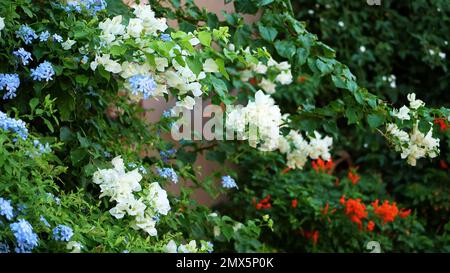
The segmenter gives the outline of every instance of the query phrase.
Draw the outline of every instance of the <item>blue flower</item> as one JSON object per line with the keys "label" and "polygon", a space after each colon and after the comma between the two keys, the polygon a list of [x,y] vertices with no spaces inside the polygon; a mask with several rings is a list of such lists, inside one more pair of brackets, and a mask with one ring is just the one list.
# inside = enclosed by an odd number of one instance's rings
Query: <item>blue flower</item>
{"label": "blue flower", "polygon": [[54,34],[52,35],[53,41],[61,43],[62,41],[63,43],[63,38],[59,35],[58,34]]}
{"label": "blue flower", "polygon": [[32,57],[31,53],[26,51],[24,48],[20,48],[19,50],[13,52],[13,55],[21,59],[21,61],[24,66],[28,64],[30,60],[33,60]]}
{"label": "blue flower", "polygon": [[45,226],[50,227],[50,225],[46,219],[46,218],[41,215],[40,218],[40,220]]}
{"label": "blue flower", "polygon": [[39,65],[36,69],[31,69],[31,77],[35,80],[41,81],[44,80],[48,82],[48,81],[53,79],[52,77],[54,76],[55,72],[51,63],[47,61],[45,61]]}
{"label": "blue flower", "polygon": [[39,155],[51,153],[51,151],[52,151],[50,146],[49,143],[47,143],[43,144],[38,141],[40,140],[34,140],[33,143],[35,148],[37,148]]}
{"label": "blue flower", "polygon": [[6,243],[0,243],[0,253],[9,253],[9,245]]}
{"label": "blue flower", "polygon": [[18,75],[19,74],[0,74],[0,90],[5,89],[8,91],[4,94],[3,99],[11,99],[15,97],[16,97],[16,91],[20,84],[20,79]]}
{"label": "blue flower", "polygon": [[43,31],[45,32],[41,32],[39,36],[40,43],[41,42],[43,42],[48,41],[48,40],[50,36],[50,32],[48,31]]}
{"label": "blue flower", "polygon": [[233,188],[237,188],[238,190],[238,187],[235,181],[232,177],[228,176],[222,176],[222,184],[223,188],[229,188],[227,189]]}
{"label": "blue flower", "polygon": [[151,76],[137,75],[132,77],[128,80],[130,84],[132,94],[137,95],[138,93],[142,93],[144,99],[147,99],[152,96],[157,86],[156,82],[154,80]]}
{"label": "blue flower", "polygon": [[161,40],[166,42],[168,41],[172,41],[172,39],[170,35],[171,34],[162,33],[160,36],[160,38]]}
{"label": "blue flower", "polygon": [[177,183],[178,181],[178,177],[175,171],[171,168],[161,168],[163,169],[157,168],[158,175],[166,179],[168,179],[174,183]]}
{"label": "blue flower", "polygon": [[14,217],[13,208],[10,200],[7,200],[0,197],[0,215],[2,215],[8,220],[10,220]]}
{"label": "blue flower", "polygon": [[10,118],[4,113],[0,111],[0,128],[6,131],[10,131],[14,133],[17,133],[23,140],[27,139],[28,135],[28,130],[26,127],[26,123],[21,120],[17,120]]}
{"label": "blue flower", "polygon": [[172,117],[174,112],[173,109],[168,109],[170,110],[164,110],[162,115],[164,118],[168,118]]}
{"label": "blue flower", "polygon": [[177,150],[173,148],[174,149],[170,149],[166,151],[161,151],[159,152],[160,154],[161,159],[165,162],[169,162],[168,161],[177,151]]}
{"label": "blue flower", "polygon": [[83,64],[85,64],[89,61],[89,57],[86,55],[84,55],[81,60],[82,65]]}
{"label": "blue flower", "polygon": [[33,40],[37,38],[38,37],[33,29],[31,28],[27,25],[21,25],[21,27],[16,32],[16,36],[17,38],[21,38],[25,43],[26,44],[31,44]]}
{"label": "blue flower", "polygon": [[33,228],[28,221],[20,218],[17,222],[10,224],[11,231],[12,231],[16,240],[16,246],[15,251],[18,253],[27,253],[29,252],[38,245],[38,236],[33,232]]}
{"label": "blue flower", "polygon": [[68,1],[65,7],[63,7],[67,12],[74,11],[80,13],[84,10],[85,10],[90,14],[93,16],[98,12],[106,9],[107,5],[106,1],[102,0],[80,0],[76,1]]}
{"label": "blue flower", "polygon": [[73,232],[72,228],[69,227],[64,225],[59,225],[53,229],[53,239],[57,240],[58,241],[70,241],[71,237],[73,236]]}
{"label": "blue flower", "polygon": [[147,174],[147,171],[145,167],[141,166],[138,168],[141,173],[143,174]]}

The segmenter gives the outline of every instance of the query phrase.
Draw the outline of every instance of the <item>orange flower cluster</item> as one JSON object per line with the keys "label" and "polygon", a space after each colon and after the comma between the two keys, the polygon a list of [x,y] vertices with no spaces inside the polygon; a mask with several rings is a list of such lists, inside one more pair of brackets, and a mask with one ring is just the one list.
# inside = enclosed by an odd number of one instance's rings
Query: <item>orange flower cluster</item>
{"label": "orange flower cluster", "polygon": [[441,131],[446,131],[449,127],[450,129],[450,127],[446,122],[444,118],[437,118],[434,120],[434,124],[439,124]]}
{"label": "orange flower cluster", "polygon": [[314,245],[316,245],[319,237],[319,232],[318,230],[314,230],[312,231],[304,231],[304,234],[305,238],[310,239],[312,240],[310,241],[312,241]]}
{"label": "orange flower cluster", "polygon": [[362,219],[366,218],[368,215],[368,213],[366,209],[366,206],[362,203],[360,198],[356,199],[351,199],[350,197],[347,201],[343,195],[340,200],[340,203],[345,206],[345,214],[349,217],[351,221],[358,224],[358,228],[362,230]]}
{"label": "orange flower cluster", "polygon": [[331,172],[334,166],[334,163],[332,159],[328,160],[330,161],[325,161],[320,158],[316,160],[313,160],[312,163],[312,167],[317,173],[319,172],[331,174]]}
{"label": "orange flower cluster", "polygon": [[269,209],[273,206],[270,203],[271,195],[267,195],[265,198],[258,203],[256,205],[256,201],[254,199],[253,202],[254,204],[256,209],[258,210],[263,209]]}
{"label": "orange flower cluster", "polygon": [[393,222],[398,215],[400,218],[404,218],[411,214],[411,210],[409,209],[407,210],[403,209],[399,210],[395,202],[391,203],[390,205],[388,200],[385,200],[382,205],[379,205],[379,201],[378,199],[373,202],[372,201],[372,206],[374,209],[375,214],[382,220],[385,225],[388,222]]}
{"label": "orange flower cluster", "polygon": [[350,181],[351,181],[353,185],[355,185],[359,182],[361,178],[356,172],[356,170],[354,170],[350,169],[348,173],[348,177]]}

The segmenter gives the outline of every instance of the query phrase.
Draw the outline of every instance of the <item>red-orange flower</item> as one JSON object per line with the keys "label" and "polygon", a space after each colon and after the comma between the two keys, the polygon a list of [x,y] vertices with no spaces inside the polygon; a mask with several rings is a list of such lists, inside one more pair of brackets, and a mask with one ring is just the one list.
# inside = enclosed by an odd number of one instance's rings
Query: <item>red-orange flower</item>
{"label": "red-orange flower", "polygon": [[361,204],[361,199],[353,199],[349,198],[346,202],[344,197],[341,197],[340,202],[345,204],[345,214],[349,217],[351,221],[358,224],[358,228],[362,230],[362,219],[367,217],[368,216],[368,212],[366,211],[366,207],[362,202]]}
{"label": "red-orange flower", "polygon": [[327,161],[325,161],[320,158],[316,159],[318,160],[313,160],[312,163],[312,167],[317,173],[319,172],[326,173],[330,174],[333,167],[334,167],[334,163],[331,159]]}
{"label": "red-orange flower", "polygon": [[391,203],[390,205],[388,200],[385,200],[381,206],[379,206],[379,200],[377,199],[376,201],[372,202],[372,206],[374,209],[375,214],[381,219],[382,219],[384,223],[390,222],[394,221],[399,212],[398,208],[395,202]]}
{"label": "red-orange flower", "polygon": [[310,239],[312,240],[310,241],[312,241],[314,245],[316,245],[319,237],[319,232],[318,230],[314,230],[312,231],[304,231],[304,234],[305,238]]}
{"label": "red-orange flower", "polygon": [[325,206],[322,210],[322,214],[325,215],[327,215],[329,210],[329,206],[328,201]]}
{"label": "red-orange flower", "polygon": [[271,195],[267,195],[265,198],[255,205],[255,207],[257,210],[264,209],[270,209],[271,207],[270,201]]}
{"label": "red-orange flower", "polygon": [[437,118],[434,120],[434,124],[439,124],[441,132],[442,131],[443,131],[447,130],[450,126],[448,125],[447,124],[444,118]]}
{"label": "red-orange flower", "polygon": [[410,215],[411,211],[411,209],[405,210],[406,209],[401,209],[399,213],[399,217],[401,218],[405,218]]}
{"label": "red-orange flower", "polygon": [[292,169],[288,167],[284,169],[281,171],[281,174],[284,174],[290,171]]}
{"label": "red-orange flower", "polygon": [[448,164],[443,160],[441,159],[439,163],[440,163],[440,168],[446,170],[449,168]]}
{"label": "red-orange flower", "polygon": [[293,199],[291,202],[291,206],[294,208],[296,208],[298,204],[298,200],[297,199]]}
{"label": "red-orange flower", "polygon": [[375,227],[375,223],[373,221],[369,221],[367,224],[367,230],[369,231],[373,231],[374,227]]}
{"label": "red-orange flower", "polygon": [[259,81],[255,78],[251,78],[250,77],[249,82],[251,85],[256,85],[258,82]]}
{"label": "red-orange flower", "polygon": [[360,177],[356,172],[356,170],[351,170],[353,169],[349,170],[348,175],[349,180],[351,181],[353,185],[355,185],[360,181]]}

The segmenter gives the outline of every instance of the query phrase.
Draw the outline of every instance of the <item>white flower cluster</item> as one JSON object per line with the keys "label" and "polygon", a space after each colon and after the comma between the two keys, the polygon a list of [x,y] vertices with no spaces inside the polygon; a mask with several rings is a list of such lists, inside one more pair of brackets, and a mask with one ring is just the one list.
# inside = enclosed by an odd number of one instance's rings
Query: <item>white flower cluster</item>
{"label": "white flower cluster", "polygon": [[392,74],[388,76],[382,76],[382,80],[389,83],[390,87],[392,88],[396,88],[397,84],[396,86],[396,76]]}
{"label": "white flower cluster", "polygon": [[279,138],[279,149],[281,153],[286,154],[287,162],[288,167],[294,169],[302,169],[307,161],[308,157],[314,160],[320,158],[326,161],[330,160],[331,158],[330,150],[332,145],[333,139],[328,136],[323,137],[316,131],[314,131],[314,137],[309,137],[309,142],[299,133],[297,131],[291,130],[287,136]]}
{"label": "white flower cluster", "polygon": [[250,146],[255,148],[259,145],[259,149],[263,151],[272,151],[277,149],[278,145],[278,139],[280,135],[280,127],[282,124],[282,116],[279,108],[274,101],[269,95],[265,95],[260,89],[255,95],[254,101],[250,101],[245,107],[228,108],[227,113],[226,124],[231,128],[237,132],[239,139],[248,140]]}
{"label": "white flower cluster", "polygon": [[[242,81],[247,82],[248,80],[256,75],[262,77],[260,81],[256,84],[260,87],[268,94],[272,94],[276,92],[276,83],[283,85],[287,85],[291,84],[293,79],[292,74],[290,69],[291,67],[289,63],[285,61],[280,63],[276,62],[274,59],[270,58],[266,64],[259,62],[256,64],[252,63],[249,68],[240,72]],[[248,47],[246,50],[249,51]]]}
{"label": "white flower cluster", "polygon": [[[107,20],[100,23],[102,46],[98,49],[98,53],[95,59],[90,65],[93,71],[101,64],[107,72],[118,74],[126,80],[125,87],[135,95],[143,93],[145,98],[152,96],[160,96],[167,92],[168,88],[178,89],[178,95],[184,98],[176,104],[179,106],[192,109],[195,103],[194,97],[202,96],[202,86],[199,81],[206,77],[205,72],[210,73],[217,72],[218,68],[211,65],[211,59],[206,60],[204,67],[206,71],[202,71],[197,75],[186,65],[180,65],[179,60],[185,61],[191,54],[188,50],[182,49],[180,45],[176,44],[168,34],[162,34],[168,27],[165,18],[155,18],[155,14],[149,5],[134,5],[134,12],[135,18],[131,18],[126,26],[121,15]],[[122,62],[111,59],[110,49],[114,46],[122,46],[130,38],[139,48],[133,55],[133,59]],[[164,44],[164,48],[169,50],[169,55],[163,56],[155,50],[155,41]],[[197,46],[201,41],[192,33],[184,34],[189,40],[190,46]],[[134,96],[137,101],[143,96]]]}
{"label": "white flower cluster", "polygon": [[200,247],[199,249],[195,240],[191,240],[188,244],[180,244],[178,247],[174,240],[170,240],[164,249],[166,253],[196,253],[200,252],[203,253],[207,252],[211,253],[213,250],[213,244],[209,242],[204,241],[200,241]]}
{"label": "white flower cluster", "polygon": [[[157,182],[151,183],[147,189],[143,190],[140,184],[142,177],[137,168],[129,172],[126,172],[123,159],[119,156],[112,160],[113,169],[100,169],[93,174],[93,182],[100,185],[101,193],[100,198],[105,197],[110,197],[110,201],[116,201],[116,206],[110,210],[111,215],[119,219],[123,218],[126,214],[135,217],[131,226],[135,229],[141,229],[153,236],[157,236],[157,231],[155,227],[160,215],[167,215],[170,209],[170,205],[168,200],[166,191],[162,189]],[[134,195],[139,193],[138,198]]]}
{"label": "white flower cluster", "polygon": [[393,138],[393,142],[397,151],[401,152],[401,159],[407,159],[408,164],[415,166],[418,159],[426,157],[433,158],[439,154],[439,139],[432,136],[433,125],[432,124],[430,129],[426,135],[418,130],[419,123],[417,110],[425,105],[423,101],[416,99],[416,94],[413,93],[406,95],[410,103],[408,108],[406,105],[402,107],[398,110],[394,108],[391,115],[402,121],[409,120],[415,120],[413,127],[410,133],[400,129],[395,123],[389,123],[386,130],[388,135]]}
{"label": "white flower cluster", "polygon": [[255,95],[255,100],[248,103],[246,107],[231,108],[227,113],[226,124],[236,131],[240,139],[248,140],[251,147],[257,148],[262,151],[273,151],[279,149],[281,153],[286,154],[288,167],[302,169],[308,158],[317,159],[320,157],[324,160],[328,160],[331,158],[330,151],[332,144],[332,138],[327,136],[323,138],[318,132],[314,131],[314,137],[310,137],[309,142],[302,137],[298,132],[291,130],[289,134],[285,137],[280,134],[280,130],[286,117],[282,115],[279,108],[270,96],[265,94],[259,90]]}

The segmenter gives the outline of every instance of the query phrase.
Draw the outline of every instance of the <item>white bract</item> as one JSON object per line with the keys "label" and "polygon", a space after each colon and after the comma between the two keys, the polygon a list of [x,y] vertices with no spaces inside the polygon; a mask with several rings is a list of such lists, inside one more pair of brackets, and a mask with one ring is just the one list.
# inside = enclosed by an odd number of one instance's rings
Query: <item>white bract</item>
{"label": "white bract", "polygon": [[[100,185],[101,193],[100,198],[105,197],[110,197],[110,201],[116,202],[116,205],[109,211],[111,215],[120,220],[127,215],[135,217],[132,223],[132,227],[136,229],[141,229],[153,236],[157,235],[156,225],[159,215],[166,215],[170,210],[170,205],[168,200],[166,191],[161,188],[157,182],[151,183],[144,192],[141,186],[140,182],[143,178],[137,169],[127,172],[124,165],[123,159],[119,156],[112,160],[113,169],[100,169],[93,174],[93,182]],[[147,191],[147,195],[143,194]]]}
{"label": "white bract", "polygon": [[417,110],[426,104],[422,101],[416,98],[415,92],[407,95],[407,98],[410,104],[410,108],[404,106],[398,110],[394,109],[392,116],[396,117],[401,120],[408,120],[413,119],[413,127],[410,131],[410,133],[401,129],[394,123],[388,123],[386,126],[387,137],[390,138],[395,147],[396,151],[401,152],[401,158],[407,160],[408,165],[416,166],[417,160],[418,159],[427,157],[432,158],[436,157],[439,153],[439,138],[433,138],[432,133],[433,127],[431,122],[431,126],[426,135],[419,130],[419,114]]}

